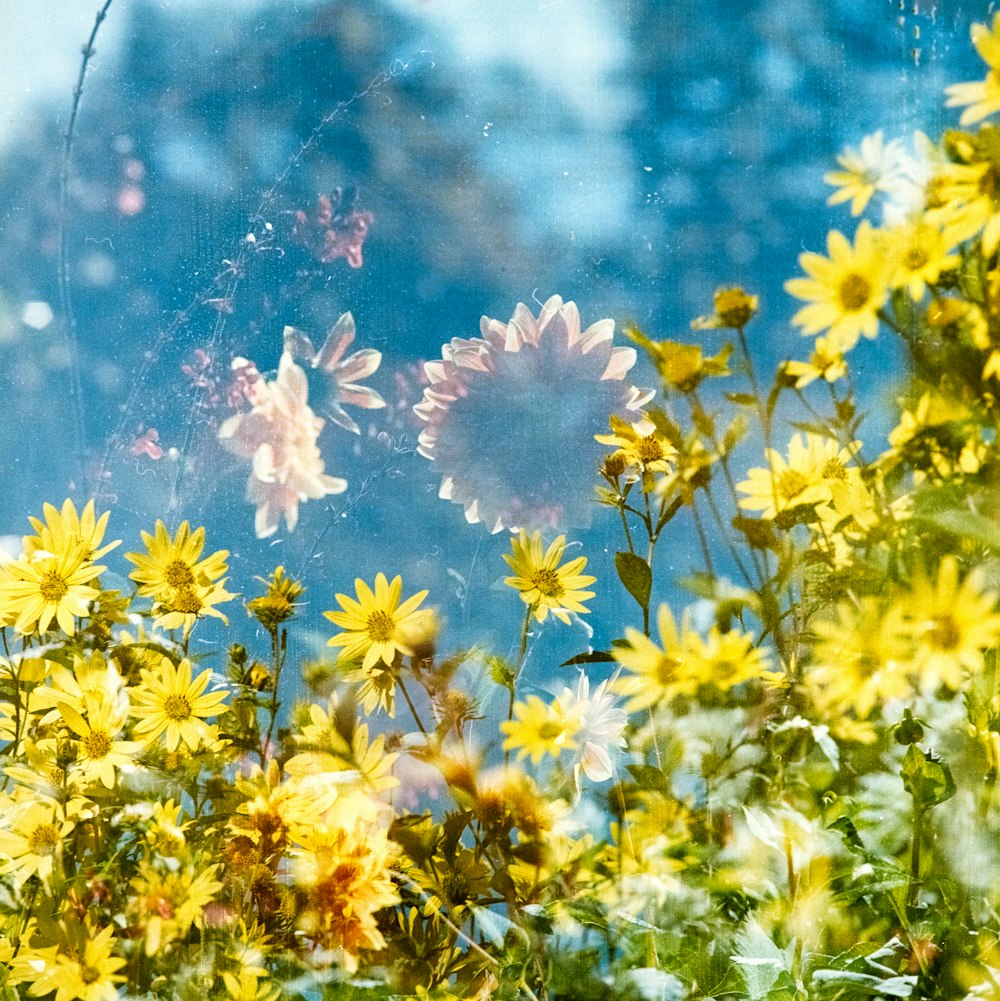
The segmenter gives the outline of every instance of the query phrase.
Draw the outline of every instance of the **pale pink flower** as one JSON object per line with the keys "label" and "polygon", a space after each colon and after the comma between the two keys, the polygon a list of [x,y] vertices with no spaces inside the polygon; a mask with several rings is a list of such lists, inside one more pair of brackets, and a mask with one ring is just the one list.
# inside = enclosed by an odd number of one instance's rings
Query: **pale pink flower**
{"label": "pale pink flower", "polygon": [[378,409],[386,406],[386,402],[377,391],[358,383],[378,370],[382,357],[381,351],[366,349],[343,356],[355,339],[356,331],[353,315],[347,312],[340,316],[320,349],[316,351],[307,335],[292,326],[284,327],[284,346],[293,356],[309,363],[313,369],[321,370],[329,376],[332,384],[331,391],[333,398],[328,415],[333,423],[356,434],[360,434],[360,428],[346,412],[341,403],[368,409]]}
{"label": "pale pink flower", "polygon": [[282,353],[276,380],[258,379],[248,388],[252,411],[231,416],[220,426],[219,439],[230,452],[251,462],[252,466],[247,485],[247,499],[256,506],[255,528],[258,539],[275,534],[282,514],[290,532],[298,524],[298,502],[344,492],[348,481],[324,474],[324,462],[316,440],[326,422],[312,411],[308,404],[308,385],[305,372],[294,361],[290,352]]}
{"label": "pale pink flower", "polygon": [[594,484],[604,450],[593,437],[606,428],[611,413],[633,423],[653,393],[628,384],[624,378],[636,361],[635,349],[613,346],[614,320],[604,319],[582,331],[577,305],[554,295],[545,303],[536,319],[522,302],[508,324],[482,316],[479,338],[455,339],[442,347],[442,360],[424,363],[429,384],[414,411],[427,425],[419,437],[419,453],[437,463],[443,475],[438,496],[463,505],[469,523],[484,522],[495,532],[503,528],[558,529],[589,524]]}

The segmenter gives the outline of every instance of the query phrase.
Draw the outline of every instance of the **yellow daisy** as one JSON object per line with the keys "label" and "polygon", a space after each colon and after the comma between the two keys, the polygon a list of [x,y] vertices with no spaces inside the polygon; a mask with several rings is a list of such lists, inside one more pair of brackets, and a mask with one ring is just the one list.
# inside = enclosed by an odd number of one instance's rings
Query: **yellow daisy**
{"label": "yellow daisy", "polygon": [[948,86],[945,90],[948,99],[946,103],[947,107],[965,107],[960,119],[962,126],[976,123],[1000,110],[1000,14],[995,14],[991,30],[983,23],[973,23],[970,32],[973,45],[989,68],[986,78],[982,81],[961,83]]}
{"label": "yellow daisy", "polygon": [[508,736],[502,745],[505,751],[518,749],[518,759],[530,757],[533,765],[538,765],[545,753],[557,758],[565,750],[574,750],[577,746],[574,738],[582,728],[582,720],[579,714],[564,712],[558,699],[548,704],[536,695],[529,695],[525,701],[516,703],[514,707],[514,719],[502,722],[499,729]]}
{"label": "yellow daisy", "polygon": [[891,275],[889,284],[893,288],[905,287],[914,301],[919,301],[923,298],[927,285],[935,285],[943,272],[956,268],[961,263],[959,255],[949,253],[955,241],[947,236],[938,226],[919,219],[890,231],[887,235],[890,240]]}
{"label": "yellow daisy", "polygon": [[25,554],[29,556],[39,551],[52,555],[57,555],[82,543],[84,560],[93,562],[119,545],[120,540],[101,546],[110,513],[106,512],[97,520],[93,500],[88,501],[79,516],[71,499],[66,499],[60,511],[48,503],[43,505],[44,521],[31,516],[29,520],[37,534],[33,536],[26,536],[23,541]]}
{"label": "yellow daisy", "polygon": [[800,264],[810,277],[791,279],[784,284],[788,293],[807,302],[794,316],[792,322],[802,328],[804,334],[811,335],[827,331],[830,342],[841,352],[850,351],[861,335],[871,339],[878,335],[878,312],[887,299],[888,263],[880,233],[864,220],[857,228],[853,247],[839,230],[830,231],[827,239],[829,258],[813,252],[800,255]]}
{"label": "yellow daisy", "polygon": [[688,648],[691,655],[686,669],[698,683],[709,685],[721,691],[726,691],[746,681],[776,676],[770,671],[769,654],[767,650],[756,645],[754,636],[734,628],[724,633],[713,625],[704,640],[695,633],[688,637]]}
{"label": "yellow daisy", "polygon": [[588,560],[580,556],[559,567],[566,548],[566,537],[560,534],[542,554],[541,532],[535,532],[529,536],[523,529],[518,536],[511,538],[512,552],[502,556],[514,572],[515,576],[505,578],[505,583],[520,592],[520,597],[529,607],[537,621],[544,622],[549,612],[566,624],[570,623],[569,612],[588,613],[589,609],[581,603],[595,596],[594,592],[581,590],[596,581],[595,577],[581,574]]}
{"label": "yellow daisy", "polygon": [[328,645],[342,647],[338,658],[341,662],[362,659],[362,668],[367,672],[380,661],[390,667],[398,654],[411,656],[413,652],[407,640],[407,629],[418,619],[414,614],[427,594],[427,590],[420,591],[400,604],[402,585],[401,577],[397,575],[390,584],[383,573],[377,573],[374,592],[360,578],[355,581],[357,601],[341,593],[335,596],[342,610],[323,612],[325,617],[344,630],[328,640]]}
{"label": "yellow daisy", "polygon": [[950,555],[941,560],[935,581],[922,571],[918,572],[911,583],[910,592],[903,600],[909,631],[916,645],[915,660],[924,691],[933,691],[942,684],[954,691],[960,688],[967,675],[982,669],[984,649],[994,646],[1000,639],[1000,614],[996,613],[997,592],[985,588],[986,579],[982,568],[973,569],[960,583],[958,561]]}
{"label": "yellow daisy", "polygon": [[120,996],[117,985],[125,981],[126,977],[118,972],[126,963],[126,959],[112,954],[116,945],[113,926],[108,926],[95,934],[88,924],[87,934],[82,944],[82,952],[74,955],[56,954],[49,981],[56,991],[55,1001],[116,1001]]}
{"label": "yellow daisy", "polygon": [[0,855],[8,857],[0,866],[0,871],[12,875],[15,886],[19,887],[33,874],[45,882],[52,876],[54,866],[60,858],[63,841],[73,828],[73,822],[67,818],[62,806],[54,800],[36,799],[21,804],[7,798],[0,806],[9,823],[9,828],[0,831]]}
{"label": "yellow daisy", "polygon": [[68,729],[77,737],[76,758],[70,770],[70,775],[79,775],[85,786],[97,781],[108,789],[114,788],[117,768],[131,767],[134,756],[143,748],[140,742],[116,740],[124,726],[128,713],[106,701],[92,701],[88,699],[86,718],[68,703],[60,703],[59,712]]}
{"label": "yellow daisy", "polygon": [[205,586],[195,586],[168,590],[166,594],[157,599],[153,607],[154,627],[168,629],[183,628],[185,636],[189,633],[198,619],[207,616],[218,618],[228,625],[228,618],[214,606],[219,603],[234,599],[237,595],[225,590],[226,577]]}
{"label": "yellow daisy", "polygon": [[1000,245],[1000,131],[993,124],[981,127],[975,150],[968,162],[952,163],[944,166],[934,178],[935,204],[927,211],[927,218],[947,230],[953,243],[961,242],[981,233],[980,241],[983,255],[990,258]]}
{"label": "yellow daisy", "polygon": [[49,629],[54,618],[62,630],[70,636],[75,633],[75,618],[87,616],[91,603],[98,593],[91,582],[107,568],[87,562],[84,557],[84,544],[80,543],[64,550],[57,555],[36,554],[34,558],[25,557],[5,565],[5,573],[0,582],[0,607],[4,608],[6,618],[13,621],[14,628],[21,634],[44,633]]}
{"label": "yellow daisy", "polygon": [[149,743],[166,733],[166,750],[175,752],[182,743],[195,752],[203,742],[213,739],[212,729],[204,720],[225,713],[229,707],[222,704],[228,693],[225,689],[204,693],[213,672],[207,669],[192,681],[191,661],[184,659],[175,667],[168,657],[163,656],[158,670],[142,670],[142,683],[131,691],[132,699],[131,715],[139,720],[135,727],[135,733]]}
{"label": "yellow daisy", "polygon": [[830,383],[836,382],[847,374],[847,366],[842,352],[825,337],[821,336],[814,341],[814,349],[807,362],[788,360],[782,365],[782,372],[788,378],[794,380],[795,388],[800,389],[821,378]]}
{"label": "yellow daisy", "polygon": [[691,694],[697,689],[698,681],[689,671],[690,650],[686,627],[681,633],[667,604],[661,604],[656,618],[660,641],[659,645],[637,630],[627,627],[625,633],[626,645],[612,647],[612,655],[625,671],[612,682],[611,689],[629,699],[624,707],[627,712],[636,712],[650,707],[662,700],[669,700],[680,694]]}
{"label": "yellow daisy", "polygon": [[178,592],[195,591],[199,588],[206,588],[226,574],[228,551],[221,550],[204,559],[200,559],[204,547],[205,531],[201,526],[192,533],[188,521],[182,522],[175,537],[171,538],[163,522],[157,520],[154,537],[145,532],[141,533],[147,553],[125,553],[126,558],[138,567],[129,577],[138,583],[138,595],[150,597],[169,605]]}
{"label": "yellow daisy", "polygon": [[[650,491],[653,485],[653,474],[659,472],[665,473],[671,470],[670,460],[677,455],[676,450],[656,429],[652,422],[645,419],[630,424],[613,415],[609,418],[612,434],[594,436],[596,441],[616,449],[626,467],[636,470],[643,480],[643,490]],[[637,477],[634,471],[630,476],[630,481],[634,481]]]}
{"label": "yellow daisy", "polygon": [[736,486],[739,491],[748,495],[738,502],[743,510],[760,511],[763,518],[772,519],[782,512],[831,502],[841,486],[859,477],[859,468],[849,465],[858,446],[843,449],[835,440],[807,432],[804,437],[796,434],[790,439],[787,462],[775,449],[767,449],[765,453],[770,468],[753,468],[747,471],[747,479]]}
{"label": "yellow daisy", "polygon": [[161,870],[153,860],[146,859],[139,863],[139,873],[129,881],[131,890],[128,896],[127,915],[145,939],[144,950],[146,956],[153,956],[167,949],[173,942],[186,937],[192,927],[202,928],[205,907],[211,903],[223,885],[214,878],[221,867],[215,863],[196,873],[194,865],[187,865],[180,869]]}

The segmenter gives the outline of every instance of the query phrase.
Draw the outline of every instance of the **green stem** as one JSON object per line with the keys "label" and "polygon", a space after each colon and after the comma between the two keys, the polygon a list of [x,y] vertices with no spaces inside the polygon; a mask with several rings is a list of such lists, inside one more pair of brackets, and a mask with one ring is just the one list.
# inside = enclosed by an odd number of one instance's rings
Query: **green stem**
{"label": "green stem", "polygon": [[269,723],[266,738],[261,749],[261,764],[263,765],[265,756],[270,748],[275,724],[280,704],[278,696],[281,671],[285,658],[287,639],[287,632],[282,629],[279,637],[279,632],[276,628],[271,631],[272,648],[273,684],[270,704],[268,708],[269,716]]}
{"label": "green stem", "polygon": [[428,732],[423,723],[409,694],[402,676],[398,680],[399,687],[410,710],[414,720],[421,733],[426,736]]}
{"label": "green stem", "polygon": [[907,902],[909,907],[914,907],[917,903],[920,878],[921,852],[921,846],[923,831],[924,810],[916,799],[914,803],[913,826],[913,834],[911,854],[910,877],[910,882]]}

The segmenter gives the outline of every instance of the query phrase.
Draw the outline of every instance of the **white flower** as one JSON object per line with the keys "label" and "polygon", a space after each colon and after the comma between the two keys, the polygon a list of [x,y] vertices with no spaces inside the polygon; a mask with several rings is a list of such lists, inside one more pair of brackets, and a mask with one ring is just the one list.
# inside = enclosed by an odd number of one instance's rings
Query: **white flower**
{"label": "white flower", "polygon": [[623,381],[636,360],[635,349],[613,346],[614,321],[606,318],[583,330],[576,304],[554,296],[545,303],[536,319],[522,302],[507,324],[482,316],[479,338],[455,339],[442,347],[442,360],[424,363],[429,385],[414,412],[428,424],[419,437],[419,453],[436,462],[443,474],[439,496],[462,505],[469,523],[484,522],[492,529],[561,529],[590,523],[593,483],[604,451],[593,436],[606,428],[610,413],[630,423],[641,417],[641,407],[653,395]]}
{"label": "white flower", "polygon": [[290,532],[298,524],[298,502],[344,492],[348,481],[324,474],[324,462],[316,441],[326,421],[316,416],[308,405],[308,385],[305,373],[294,361],[288,350],[282,354],[276,380],[257,380],[251,388],[252,411],[235,415],[224,422],[218,434],[221,443],[233,454],[251,461],[251,471],[247,484],[247,499],[256,506],[255,528],[258,539],[275,534],[282,514]]}
{"label": "white flower", "polygon": [[579,748],[574,766],[574,775],[578,790],[580,786],[579,775],[581,769],[591,781],[600,782],[611,778],[614,770],[609,749],[614,748],[624,749],[627,745],[622,733],[627,723],[627,713],[616,705],[617,701],[608,691],[608,680],[601,682],[590,696],[589,678],[581,670],[576,690],[565,688],[557,700],[564,716],[576,716],[582,726],[574,736]]}
{"label": "white flower", "polygon": [[344,354],[356,337],[355,320],[349,311],[340,316],[320,349],[316,351],[307,335],[295,328],[287,325],[284,329],[284,350],[309,363],[313,369],[321,370],[329,375],[332,383],[333,401],[330,406],[329,418],[337,425],[356,434],[361,433],[358,426],[340,404],[348,404],[367,409],[377,409],[386,407],[385,400],[374,390],[359,384],[360,380],[367,378],[379,368],[382,358],[382,353],[371,348],[355,352],[345,358]]}

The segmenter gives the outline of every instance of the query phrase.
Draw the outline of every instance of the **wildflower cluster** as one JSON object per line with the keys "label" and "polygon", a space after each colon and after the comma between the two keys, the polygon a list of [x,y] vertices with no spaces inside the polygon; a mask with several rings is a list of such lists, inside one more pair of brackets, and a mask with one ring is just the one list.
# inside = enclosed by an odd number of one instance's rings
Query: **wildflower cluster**
{"label": "wildflower cluster", "polygon": [[[611,320],[583,329],[576,306],[553,296],[536,317],[520,304],[508,325],[484,317],[479,338],[452,341],[426,369],[420,450],[442,468],[442,496],[497,531],[517,525],[494,565],[503,598],[523,623],[505,650],[451,649],[430,591],[376,568],[331,595],[325,644],[301,665],[288,652],[306,587],[279,565],[244,604],[257,634],[236,637],[226,551],[207,552],[204,529],[158,523],[132,553],[129,593],[112,587],[108,513],[46,505],[16,557],[0,568],[0,989],[4,996],[96,1001],[125,997],[258,1001],[377,998],[747,998],[751,1001],[990,998],[1000,993],[1000,612],[997,474],[1000,469],[1000,132],[987,119],[1000,110],[1000,17],[972,31],[988,77],[947,91],[968,130],[905,145],[876,133],[840,156],[831,201],[859,217],[880,201],[883,215],[827,237],[827,253],[805,253],[787,291],[803,303],[792,321],[812,342],[808,359],[788,358],[765,383],[749,349],[761,303],[742,288],[720,288],[693,344],[627,328],[635,348],[615,347]],[[332,376],[333,421],[359,431],[340,404],[379,407],[382,399],[357,383],[378,367],[377,351],[346,355],[354,325],[346,313],[317,353],[303,333],[288,327],[277,379],[249,381],[251,410],[222,426],[227,447],[248,458],[261,536],[294,519],[299,499],[334,491],[315,444],[319,428],[296,357]],[[565,430],[588,469],[615,545],[615,580],[597,579],[566,533],[579,513],[571,478],[545,483],[547,464],[526,469],[516,440],[488,471],[476,437],[482,419],[553,411],[552,394],[586,387],[602,421]],[[852,374],[867,339],[894,338],[903,364],[894,427],[878,442]],[[608,640],[555,664],[547,639],[580,634],[583,616],[615,607]],[[655,393],[624,382],[642,350],[660,382]],[[207,620],[232,631],[227,646],[190,642]],[[291,668],[303,679],[298,702],[283,706],[281,681]],[[667,580],[690,537],[699,545],[686,576]]]}

